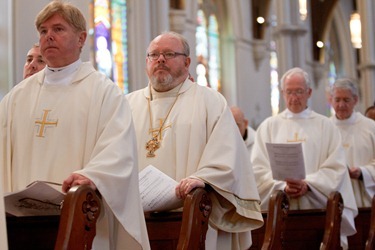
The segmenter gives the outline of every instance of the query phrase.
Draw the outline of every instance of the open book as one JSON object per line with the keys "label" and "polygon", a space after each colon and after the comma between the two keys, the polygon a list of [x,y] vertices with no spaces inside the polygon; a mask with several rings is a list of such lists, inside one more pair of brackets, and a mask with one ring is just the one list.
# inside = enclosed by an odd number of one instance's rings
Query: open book
{"label": "open book", "polygon": [[273,179],[277,180],[294,179],[300,180],[305,178],[305,169],[303,152],[301,143],[266,143],[268,153],[271,167]]}
{"label": "open book", "polygon": [[36,181],[27,186],[26,188],[20,191],[6,194],[4,196],[5,210],[7,214],[15,216],[33,216],[56,215],[60,215],[61,212],[60,207],[65,195],[53,187],[48,182]]}
{"label": "open book", "polygon": [[183,201],[177,198],[175,194],[175,188],[178,183],[173,179],[153,166],[149,165],[139,173],[139,185],[141,200],[144,212],[148,212],[157,211],[157,212],[171,210],[179,208],[183,206]]}

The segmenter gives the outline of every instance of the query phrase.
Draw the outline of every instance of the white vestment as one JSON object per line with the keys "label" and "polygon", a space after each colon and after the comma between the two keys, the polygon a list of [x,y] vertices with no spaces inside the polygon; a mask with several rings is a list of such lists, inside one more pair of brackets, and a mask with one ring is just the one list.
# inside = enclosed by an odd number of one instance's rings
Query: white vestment
{"label": "white vestment", "polygon": [[66,77],[72,81],[67,84],[43,84],[47,68],[24,80],[13,88],[0,104],[1,140],[0,148],[2,156],[2,164],[4,171],[4,192],[12,192],[20,190],[33,181],[51,181],[61,183],[73,172],[81,174],[94,182],[102,196],[105,207],[102,211],[105,216],[100,218],[97,224],[97,232],[94,242],[94,249],[149,249],[149,245],[145,222],[139,194],[137,163],[136,140],[130,108],[126,99],[119,88],[111,81],[102,74],[95,70],[90,63],[81,63],[73,74]]}
{"label": "white vestment", "polygon": [[355,179],[351,179],[356,200],[357,207],[371,207],[372,203],[372,199],[375,194],[375,122],[358,112],[353,112],[350,118],[343,120],[338,120],[335,115],[330,118],[339,129],[341,134],[343,147],[344,147],[347,159],[347,163],[348,167],[360,167],[363,179],[361,180]]}
{"label": "white vestment", "polygon": [[247,130],[246,135],[246,139],[244,141],[248,150],[248,151],[251,156],[253,146],[254,144],[255,137],[256,131],[252,128],[249,126],[248,125],[246,132]]}
{"label": "white vestment", "polygon": [[261,206],[262,210],[267,210],[270,196],[274,190],[284,190],[287,183],[273,179],[266,147],[266,143],[292,143],[301,142],[303,151],[306,176],[305,180],[311,190],[301,197],[297,199],[290,199],[290,209],[302,209],[325,208],[327,203],[327,199],[332,191],[339,191],[343,197],[344,205],[344,209],[342,218],[341,231],[342,236],[347,236],[355,234],[354,218],[358,213],[352,188],[351,187],[349,175],[346,166],[344,151],[341,145],[341,139],[340,134],[337,129],[328,118],[314,112],[309,109],[307,109],[299,114],[292,114],[290,111],[286,110],[276,116],[267,118],[259,127],[257,131],[251,159],[253,166],[259,193],[262,201]]}
{"label": "white vestment", "polygon": [[[213,209],[210,218],[210,229],[207,235],[206,245],[214,243],[217,249],[244,249],[249,247],[251,243],[250,230],[260,227],[263,223],[255,181],[246,148],[226,101],[222,95],[216,91],[196,84],[187,79],[180,88],[181,84],[174,89],[165,93],[157,93],[153,91],[149,109],[148,100],[150,96],[150,86],[127,95],[132,111],[137,136],[138,146],[139,166],[140,170],[151,164],[159,169],[177,181],[187,177],[199,178],[214,189],[209,195],[213,203]],[[163,123],[162,132],[159,137],[161,144],[159,149],[155,151],[155,157],[146,157],[147,152],[145,146],[152,137],[152,133],[157,134],[160,127]],[[178,97],[166,121],[164,121],[178,94]],[[150,123],[150,112],[152,116],[152,127]],[[216,235],[217,239],[210,238]],[[206,249],[212,249],[211,245]]]}

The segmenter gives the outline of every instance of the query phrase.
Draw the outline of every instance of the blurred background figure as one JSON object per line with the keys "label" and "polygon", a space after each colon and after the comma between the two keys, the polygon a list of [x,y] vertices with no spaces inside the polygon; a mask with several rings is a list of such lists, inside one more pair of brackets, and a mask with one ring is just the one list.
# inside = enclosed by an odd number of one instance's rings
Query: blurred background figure
{"label": "blurred background figure", "polygon": [[24,66],[23,73],[23,79],[24,79],[38,72],[43,69],[46,65],[46,63],[43,58],[40,52],[40,48],[39,44],[34,44],[27,54],[26,59]]}
{"label": "blurred background figure", "polygon": [[240,108],[236,106],[231,106],[231,111],[234,117],[236,123],[239,129],[241,135],[246,145],[250,155],[251,155],[252,148],[254,143],[255,134],[255,130],[248,125],[249,123],[247,119],[245,117],[243,112]]}
{"label": "blurred background figure", "polygon": [[365,116],[373,120],[375,120],[375,103],[374,101],[374,105],[371,106],[367,108],[365,112]]}
{"label": "blurred background figure", "polygon": [[347,78],[343,78],[335,81],[331,89],[330,101],[334,109],[336,114],[330,118],[339,129],[341,135],[343,148],[345,149],[347,165],[356,201],[357,207],[371,207],[372,198],[375,194],[375,123],[370,119],[366,117],[359,112],[355,111],[355,107],[359,100],[359,93],[357,84],[352,80]]}

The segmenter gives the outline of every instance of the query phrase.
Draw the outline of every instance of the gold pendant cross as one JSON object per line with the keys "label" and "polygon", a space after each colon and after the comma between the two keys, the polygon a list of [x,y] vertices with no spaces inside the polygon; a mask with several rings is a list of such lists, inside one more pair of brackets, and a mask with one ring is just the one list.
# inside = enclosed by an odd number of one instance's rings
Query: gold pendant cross
{"label": "gold pendant cross", "polygon": [[146,150],[148,151],[146,156],[149,157],[155,157],[155,153],[154,152],[158,149],[160,148],[160,143],[157,137],[157,135],[155,136],[150,140],[146,143]]}

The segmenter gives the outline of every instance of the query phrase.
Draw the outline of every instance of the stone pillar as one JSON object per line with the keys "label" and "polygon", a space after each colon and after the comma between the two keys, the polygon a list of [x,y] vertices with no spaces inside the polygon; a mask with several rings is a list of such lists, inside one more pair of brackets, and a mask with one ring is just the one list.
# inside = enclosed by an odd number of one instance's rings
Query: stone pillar
{"label": "stone pillar", "polygon": [[360,62],[358,67],[360,74],[360,81],[359,83],[361,91],[361,102],[365,108],[374,104],[375,98],[375,46],[374,48],[375,41],[374,32],[372,32],[373,28],[375,25],[375,15],[374,17],[375,9],[375,2],[372,0],[357,0],[358,11],[361,17],[362,41],[362,47],[360,50]]}

